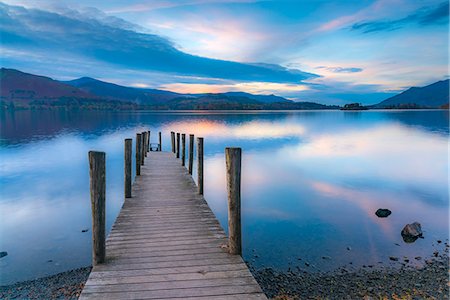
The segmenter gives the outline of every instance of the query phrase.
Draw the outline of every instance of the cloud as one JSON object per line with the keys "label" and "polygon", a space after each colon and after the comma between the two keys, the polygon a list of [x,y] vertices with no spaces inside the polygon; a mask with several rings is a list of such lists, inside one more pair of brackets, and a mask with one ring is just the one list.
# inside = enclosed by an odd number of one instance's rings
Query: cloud
{"label": "cloud", "polygon": [[178,50],[170,40],[161,36],[140,31],[131,24],[116,17],[109,18],[101,13],[98,19],[93,11],[86,12],[72,11],[68,10],[62,13],[51,12],[15,6],[0,4],[0,16],[2,20],[0,27],[0,32],[2,39],[2,49],[27,49],[31,52],[46,53],[49,60],[56,55],[78,55],[85,58],[118,66],[129,69],[153,71],[181,75],[217,78],[230,80],[287,83],[298,83],[303,80],[319,76],[317,75],[283,67],[279,65],[244,63],[215,59],[192,55]]}
{"label": "cloud", "polygon": [[319,69],[325,69],[332,72],[337,73],[355,73],[362,72],[363,70],[362,68],[352,67],[332,67],[320,66],[316,68]]}
{"label": "cloud", "polygon": [[435,7],[430,7],[422,8],[418,10],[414,13],[406,17],[400,19],[390,20],[382,20],[365,22],[355,23],[351,26],[351,30],[358,30],[367,33],[383,31],[391,31],[396,30],[402,28],[407,25],[418,25],[422,26],[437,25],[444,24],[448,22],[449,14],[449,3],[446,1]]}

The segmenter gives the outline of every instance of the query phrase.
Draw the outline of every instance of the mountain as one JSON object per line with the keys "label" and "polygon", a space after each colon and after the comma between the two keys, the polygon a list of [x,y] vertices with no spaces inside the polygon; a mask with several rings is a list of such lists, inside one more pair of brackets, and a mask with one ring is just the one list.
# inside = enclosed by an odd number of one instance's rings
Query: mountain
{"label": "mountain", "polygon": [[1,87],[1,91],[0,93],[2,100],[9,101],[17,100],[26,103],[36,100],[51,99],[56,99],[61,97],[86,98],[97,98],[96,96],[69,85],[60,82],[47,77],[34,75],[11,69],[1,68],[0,73]]}
{"label": "mountain", "polygon": [[375,108],[438,108],[443,106],[449,103],[449,79],[441,81],[439,81],[424,87],[412,87],[405,91],[395,96],[389,98],[383,101],[378,104],[374,105]]}
{"label": "mountain", "polygon": [[145,89],[122,86],[87,77],[62,82],[46,77],[25,73],[17,70],[2,68],[0,75],[1,97],[0,105],[2,109],[93,109],[134,110],[139,109],[172,110],[193,110],[197,109],[208,110],[239,110],[243,109],[254,110],[327,109],[335,109],[340,107],[334,106],[329,106],[311,102],[296,102],[274,95],[258,95],[242,92],[232,92],[213,94],[181,94],[169,91],[154,89]]}
{"label": "mountain", "polygon": [[[239,97],[243,98],[243,97],[258,101],[259,102],[264,103],[285,102],[294,102],[291,100],[289,100],[279,96],[273,95],[256,95],[244,92],[227,92],[219,94],[230,97]],[[199,97],[204,96],[208,94],[206,94],[198,94]]]}
{"label": "mountain", "polygon": [[113,109],[126,107],[131,110],[132,106],[128,103],[123,103],[119,101],[111,101],[85,91],[81,90],[76,87],[60,82],[44,76],[40,76],[22,72],[14,69],[0,68],[0,99],[2,108],[27,109],[47,109],[60,107],[74,109]]}
{"label": "mountain", "polygon": [[138,104],[146,104],[163,103],[184,95],[168,91],[153,89],[148,89],[128,87],[102,81],[87,77],[83,77],[70,81],[63,82],[89,93],[106,98],[137,103]]}

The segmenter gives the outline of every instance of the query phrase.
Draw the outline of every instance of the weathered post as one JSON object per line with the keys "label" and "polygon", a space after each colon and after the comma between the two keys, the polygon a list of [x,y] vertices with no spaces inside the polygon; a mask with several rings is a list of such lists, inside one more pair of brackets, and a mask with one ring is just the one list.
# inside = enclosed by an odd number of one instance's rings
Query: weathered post
{"label": "weathered post", "polygon": [[171,135],[171,140],[172,148],[172,152],[175,153],[175,134],[172,130]]}
{"label": "weathered post", "polygon": [[203,195],[203,138],[199,137],[198,139],[197,137],[197,152],[198,156],[197,160],[198,164],[198,191],[200,195]]}
{"label": "weathered post", "polygon": [[162,141],[161,132],[159,132],[159,141],[158,150],[161,151],[162,151]]}
{"label": "weathered post", "polygon": [[193,172],[193,164],[194,146],[194,136],[195,135],[191,134],[189,136],[189,149],[188,166],[188,171],[191,176]]}
{"label": "weathered post", "polygon": [[177,136],[176,149],[176,158],[180,158],[180,133],[177,133],[177,134],[176,138]]}
{"label": "weathered post", "polygon": [[132,158],[132,139],[127,138],[126,140],[125,138],[124,153],[124,190],[125,198],[131,198],[131,186]]}
{"label": "weathered post", "polygon": [[228,203],[228,214],[229,248],[229,254],[242,255],[241,226],[241,196],[240,192],[241,184],[241,148],[225,148],[226,164],[226,175],[227,181]]}
{"label": "weathered post", "polygon": [[152,131],[147,131],[147,139],[146,152],[149,152],[150,150],[151,133],[151,132]]}
{"label": "weathered post", "polygon": [[141,155],[140,150],[142,142],[141,141],[141,135],[142,134],[138,133],[136,135],[136,143],[135,147],[136,149],[135,153],[136,151],[135,157],[136,155],[136,175],[139,176],[140,174],[141,164],[140,159],[141,161]]}
{"label": "weathered post", "polygon": [[181,155],[182,161],[182,166],[185,166],[185,154],[186,150],[185,152],[186,140],[186,135],[184,134],[181,135],[182,145],[182,151]]}
{"label": "weathered post", "polygon": [[147,149],[148,133],[149,132],[145,131],[142,133],[144,138],[143,141],[143,151],[144,157],[147,157]]}
{"label": "weathered post", "polygon": [[141,159],[140,157],[141,166],[144,165],[145,155],[146,154],[145,151],[145,140],[146,132],[142,132],[141,137],[142,135],[140,149]]}
{"label": "weathered post", "polygon": [[88,158],[89,156],[90,174],[90,193],[92,212],[92,237],[93,241],[92,246],[92,262],[94,266],[103,263],[105,260],[105,194],[106,187],[105,178],[105,152],[89,151]]}

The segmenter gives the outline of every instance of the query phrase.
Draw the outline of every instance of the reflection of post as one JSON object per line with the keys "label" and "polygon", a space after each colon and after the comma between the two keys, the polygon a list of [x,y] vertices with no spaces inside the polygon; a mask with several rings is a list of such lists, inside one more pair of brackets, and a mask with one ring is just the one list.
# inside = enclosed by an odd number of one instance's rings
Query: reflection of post
{"label": "reflection of post", "polygon": [[201,137],[197,138],[197,152],[198,156],[197,160],[198,164],[198,191],[200,195],[203,195],[203,183],[204,185],[203,178],[203,139],[204,138]]}
{"label": "reflection of post", "polygon": [[162,141],[161,132],[159,132],[159,143],[158,150],[161,151],[162,151]]}
{"label": "reflection of post", "polygon": [[176,136],[176,158],[180,158],[180,133],[177,133]]}
{"label": "reflection of post", "polygon": [[227,189],[228,195],[228,216],[229,238],[229,254],[242,255],[241,228],[241,197],[240,193],[241,183],[241,148],[225,148],[226,164]]}
{"label": "reflection of post", "polygon": [[188,171],[191,176],[193,172],[193,164],[194,146],[194,136],[195,135],[191,134],[189,136],[189,149],[188,166]]}
{"label": "reflection of post", "polygon": [[182,151],[181,155],[182,161],[182,166],[185,166],[185,153],[186,136],[187,135],[183,134],[181,135],[182,143]]}
{"label": "reflection of post", "polygon": [[126,199],[131,197],[131,186],[132,158],[132,139],[127,138],[129,139],[125,139],[124,154],[124,184],[125,186],[124,191]]}
{"label": "reflection of post", "polygon": [[175,134],[172,130],[171,135],[172,151],[174,154],[175,152]]}
{"label": "reflection of post", "polygon": [[142,134],[138,133],[136,135],[136,144],[135,146],[136,150],[135,157],[136,155],[135,161],[136,159],[136,175],[139,176],[140,174],[141,164],[140,159],[141,161],[141,155],[140,151],[141,145],[141,135]]}
{"label": "reflection of post", "polygon": [[93,241],[92,246],[92,262],[94,266],[103,263],[105,260],[105,189],[105,152],[89,151],[90,179],[90,194],[92,210],[92,237]]}

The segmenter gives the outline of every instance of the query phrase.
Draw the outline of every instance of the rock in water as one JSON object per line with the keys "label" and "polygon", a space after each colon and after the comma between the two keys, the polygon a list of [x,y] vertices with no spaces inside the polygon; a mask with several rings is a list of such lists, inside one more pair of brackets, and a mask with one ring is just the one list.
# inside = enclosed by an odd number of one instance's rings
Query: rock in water
{"label": "rock in water", "polygon": [[413,222],[415,223],[405,225],[405,226],[401,232],[403,239],[406,243],[411,243],[418,239],[420,236],[421,238],[423,233],[422,231],[420,223],[416,222]]}
{"label": "rock in water", "polygon": [[389,216],[392,212],[388,209],[383,209],[381,208],[377,210],[375,214],[379,217],[381,218],[385,218]]}
{"label": "rock in water", "polygon": [[0,258],[7,256],[9,254],[5,251],[1,251],[3,252],[0,252]]}

